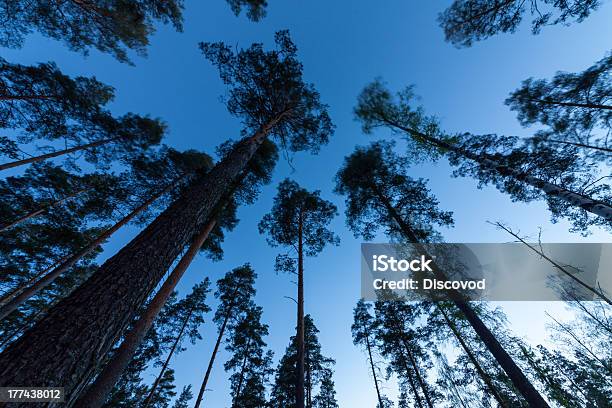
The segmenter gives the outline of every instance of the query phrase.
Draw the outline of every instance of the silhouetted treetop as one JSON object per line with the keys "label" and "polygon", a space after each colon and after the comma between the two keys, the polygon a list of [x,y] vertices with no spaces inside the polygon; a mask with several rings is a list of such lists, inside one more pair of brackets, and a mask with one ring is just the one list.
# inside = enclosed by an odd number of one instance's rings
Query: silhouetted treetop
{"label": "silhouetted treetop", "polygon": [[612,53],[608,55],[584,71],[577,73],[559,72],[550,80],[529,78],[523,82],[521,87],[510,94],[509,98],[505,101],[512,111],[516,111],[518,119],[523,126],[539,123],[548,127],[540,135],[560,140],[599,145],[598,141],[605,138],[612,127]]}
{"label": "silhouetted treetop", "polygon": [[280,31],[275,34],[276,50],[264,51],[262,43],[254,44],[251,47],[234,52],[232,48],[222,43],[201,43],[200,47],[204,54],[219,70],[221,79],[228,85],[227,107],[230,113],[242,119],[245,133],[252,134],[261,130],[267,126],[271,127],[270,134],[276,137],[283,148],[291,152],[307,150],[316,152],[322,144],[327,142],[334,128],[327,111],[327,106],[320,102],[318,93],[311,84],[305,83],[302,77],[302,66],[297,57],[297,48],[291,40],[288,31]]}
{"label": "silhouetted treetop", "polygon": [[47,37],[64,42],[71,50],[87,54],[91,48],[110,54],[122,62],[130,62],[127,51],[131,50],[146,56],[146,48],[149,43],[149,37],[154,33],[156,22],[173,25],[176,30],[182,31],[182,22],[183,0],[72,0],[53,2],[41,0],[30,1],[18,0],[16,1],[4,1],[0,6],[0,18],[3,22],[0,31],[0,46],[14,48],[21,48],[29,34],[37,32]]}
{"label": "silhouetted treetop", "polygon": [[534,17],[532,21],[532,32],[537,35],[543,26],[560,24],[569,25],[572,21],[581,22],[589,16],[600,4],[600,0],[566,0],[562,1],[536,0],[455,0],[446,10],[439,15],[438,22],[444,31],[446,40],[458,47],[469,47],[476,41],[484,40],[499,33],[514,33],[522,21],[524,14],[529,13]]}
{"label": "silhouetted treetop", "polygon": [[265,0],[226,0],[229,5],[236,16],[238,16],[244,8],[247,9],[246,15],[250,20],[255,21],[259,21],[265,17],[266,13],[267,1]]}
{"label": "silhouetted treetop", "polygon": [[269,234],[267,239],[268,243],[273,246],[279,245],[292,246],[297,244],[301,230],[304,253],[309,256],[313,256],[320,252],[326,244],[338,245],[339,239],[328,226],[331,221],[337,214],[337,207],[332,203],[320,198],[320,191],[310,192],[300,186],[294,181],[286,179],[279,184],[277,195],[274,199],[274,203],[271,212],[265,215],[259,224],[259,232]]}

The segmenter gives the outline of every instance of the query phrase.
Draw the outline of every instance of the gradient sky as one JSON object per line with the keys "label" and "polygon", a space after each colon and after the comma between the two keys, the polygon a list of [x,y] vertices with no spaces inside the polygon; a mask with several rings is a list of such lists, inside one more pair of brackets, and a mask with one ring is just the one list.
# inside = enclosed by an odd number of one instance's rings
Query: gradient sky
{"label": "gradient sky", "polygon": [[[93,50],[87,58],[69,51],[59,43],[33,35],[22,50],[1,50],[7,60],[27,64],[54,60],[66,74],[93,76],[117,89],[112,110],[118,114],[130,111],[162,117],[171,127],[166,143],[179,149],[198,148],[212,154],[215,146],[228,138],[238,138],[241,123],[229,115],[218,99],[225,91],[215,69],[203,58],[196,44],[201,41],[222,41],[245,48],[253,42],[271,44],[275,30],[288,28],[299,49],[306,80],[314,83],[338,128],[334,137],[318,156],[299,154],[293,158],[293,171],[283,160],[278,164],[272,185],[265,187],[256,205],[239,209],[240,224],[224,243],[225,259],[217,264],[199,256],[179,286],[182,295],[205,275],[215,281],[228,270],[249,261],[259,275],[257,301],[264,309],[264,321],[270,325],[269,345],[280,358],[295,327],[295,304],[284,296],[294,296],[295,287],[288,275],[277,275],[272,268],[278,249],[270,248],[256,230],[258,221],[271,207],[277,183],[288,175],[309,189],[318,189],[341,210],[333,225],[342,240],[340,247],[327,248],[317,259],[306,259],[306,312],[313,315],[324,353],[336,359],[335,383],[341,407],[375,407],[375,396],[364,356],[352,343],[350,332],[353,307],[359,296],[359,243],[345,227],[343,198],[333,194],[333,178],[343,159],[357,145],[390,135],[381,131],[372,136],[363,135],[351,112],[361,88],[375,77],[382,76],[393,90],[414,83],[428,112],[438,116],[445,130],[529,135],[531,131],[520,127],[513,113],[502,102],[528,76],[549,78],[558,70],[579,72],[604,56],[612,39],[612,4],[608,2],[582,24],[545,28],[539,36],[532,36],[527,25],[514,35],[501,35],[464,50],[445,43],[435,18],[451,1],[298,1],[270,1],[267,19],[255,24],[243,17],[235,18],[223,0],[199,1],[187,0],[183,34],[162,26],[152,38],[148,58],[134,57],[135,66],[127,66]],[[598,229],[588,238],[568,233],[568,223],[551,224],[544,203],[515,203],[492,188],[477,189],[474,179],[452,179],[446,162],[415,165],[413,175],[427,178],[443,209],[454,211],[456,226],[443,232],[447,242],[505,242],[511,239],[485,222],[502,220],[525,234],[535,236],[540,226],[546,242],[610,242],[609,234]],[[560,303],[504,303],[515,333],[537,342],[546,339],[544,309],[560,317],[565,311]],[[202,329],[203,339],[173,360],[178,389],[192,383],[197,394],[216,332],[209,320]],[[229,384],[222,366],[227,354],[221,352],[203,405],[213,407],[229,407]],[[106,244],[104,258],[113,254],[137,232],[127,227]],[[154,373],[147,373],[146,380],[152,381]],[[387,241],[381,235],[376,242]]]}

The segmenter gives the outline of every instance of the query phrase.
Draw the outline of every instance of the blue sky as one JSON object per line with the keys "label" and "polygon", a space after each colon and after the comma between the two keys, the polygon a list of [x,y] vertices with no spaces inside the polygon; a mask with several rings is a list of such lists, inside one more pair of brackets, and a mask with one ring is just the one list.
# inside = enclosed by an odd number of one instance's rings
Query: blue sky
{"label": "blue sky", "polygon": [[[372,136],[363,135],[351,112],[362,86],[380,75],[395,89],[414,83],[428,112],[438,116],[446,130],[528,135],[502,101],[528,76],[550,78],[557,70],[580,71],[603,57],[610,47],[612,6],[609,1],[582,24],[545,28],[539,36],[532,36],[527,25],[514,35],[501,35],[464,50],[444,42],[442,30],[436,25],[436,16],[449,2],[391,0],[375,3],[368,1],[270,1],[268,17],[256,24],[243,17],[235,18],[223,0],[199,1],[187,0],[183,34],[162,26],[152,38],[148,59],[134,57],[135,67],[122,64],[93,50],[88,58],[69,51],[59,43],[33,35],[22,50],[3,50],[3,58],[26,64],[54,60],[66,74],[93,76],[117,89],[112,108],[118,114],[130,111],[162,117],[171,128],[166,143],[180,149],[194,148],[213,153],[215,146],[228,138],[238,138],[241,124],[227,113],[219,98],[225,90],[214,68],[201,56],[196,44],[201,41],[222,41],[245,48],[253,42],[271,44],[275,30],[288,28],[299,49],[306,79],[316,85],[337,127],[336,134],[319,155],[297,154],[293,161],[294,172],[285,162],[278,163],[273,183],[264,189],[256,205],[239,209],[240,224],[224,243],[225,260],[214,264],[201,256],[194,262],[180,286],[181,294],[206,275],[215,281],[231,268],[250,261],[259,275],[257,301],[264,309],[264,321],[271,326],[268,342],[278,358],[282,355],[295,326],[295,304],[283,296],[293,296],[296,290],[288,275],[277,275],[272,269],[277,250],[269,247],[257,231],[257,223],[271,207],[277,183],[288,175],[309,189],[320,189],[324,198],[334,201],[341,213],[332,224],[342,240],[339,247],[327,248],[318,258],[306,260],[306,308],[321,331],[320,338],[324,353],[336,359],[335,381],[341,407],[374,407],[375,398],[364,355],[352,345],[350,330],[352,309],[359,296],[359,243],[345,227],[343,198],[333,194],[333,178],[343,159],[356,146],[389,135],[381,131]],[[485,222],[502,220],[526,234],[534,234],[542,227],[545,242],[610,242],[608,233],[598,230],[586,238],[568,232],[568,223],[551,224],[544,203],[517,204],[491,188],[477,189],[475,180],[450,178],[450,169],[444,161],[414,166],[413,175],[427,178],[443,209],[454,211],[456,226],[443,232],[447,242],[505,242],[511,239]],[[172,364],[176,372],[178,389],[191,382],[197,392],[209,357],[216,330],[209,320],[202,329],[204,339],[178,356]],[[544,340],[544,309],[561,316],[563,305],[536,303],[503,303],[515,332],[537,342]],[[204,403],[212,408],[229,406],[227,375],[221,366],[227,355],[221,352]],[[108,245],[104,257],[111,255],[137,233],[134,227],[118,233]]]}

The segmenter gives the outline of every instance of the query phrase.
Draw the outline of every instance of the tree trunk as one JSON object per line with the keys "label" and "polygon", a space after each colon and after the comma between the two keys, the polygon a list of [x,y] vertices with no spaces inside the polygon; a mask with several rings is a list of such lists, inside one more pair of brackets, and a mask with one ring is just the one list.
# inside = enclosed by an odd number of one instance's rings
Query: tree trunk
{"label": "tree trunk", "polygon": [[144,339],[151,326],[198,252],[211,231],[216,224],[216,220],[212,219],[193,241],[189,248],[149,304],[145,311],[125,337],[119,348],[113,355],[111,359],[84,395],[76,402],[75,407],[80,408],[96,408],[101,407],[128,365],[137,349]]}
{"label": "tree trunk", "polygon": [[304,380],[305,369],[304,362],[305,358],[304,331],[304,290],[303,249],[303,219],[302,210],[300,210],[298,224],[298,274],[297,331],[296,336],[297,358],[296,399],[296,408],[304,408],[305,398],[305,391]]}
{"label": "tree trunk", "polygon": [[183,195],[172,204],[135,238],[101,266],[96,273],[70,295],[59,303],[35,326],[0,355],[0,386],[27,386],[35,383],[39,386],[62,384],[69,399],[75,399],[97,370],[99,363],[119,339],[165,273],[196,233],[200,230],[234,181],[245,168],[257,149],[276,122],[272,122],[252,137],[243,139],[231,153],[208,173],[200,176],[192,182]]}
{"label": "tree trunk", "polygon": [[241,371],[237,388],[235,396],[235,399],[238,399],[242,390],[242,385],[244,380],[248,358],[249,355],[248,355],[250,347],[250,341],[251,339],[249,337],[245,350],[245,356],[242,364]]}
{"label": "tree trunk", "polygon": [[[502,346],[462,295],[456,291],[450,291],[452,299],[460,299],[458,300],[452,300],[465,316],[468,321],[478,336],[486,347],[491,353],[511,380],[514,385],[528,403],[531,408],[549,408],[549,406],[532,384],[520,368]],[[409,225],[402,219],[386,197],[385,197],[374,187],[376,192],[383,204],[400,227],[405,238],[422,254],[426,255],[427,251],[419,241]],[[435,278],[441,280],[447,280],[446,276],[436,264],[433,259],[431,263]]]}
{"label": "tree trunk", "polygon": [[453,322],[451,320],[444,309],[445,308],[438,303],[436,305],[444,318],[446,323],[473,365],[481,378],[501,408],[509,408],[505,400],[501,396],[492,382],[490,376],[486,373],[474,354],[466,343]]}
{"label": "tree trunk", "polygon": [[190,318],[192,314],[195,306],[190,309],[190,310],[185,318],[180,330],[162,367],[155,381],[151,387],[151,389],[146,399],[143,404],[143,408],[147,408],[149,405],[162,378],[181,339],[188,324]]}
{"label": "tree trunk", "polygon": [[24,290],[0,308],[0,320],[2,320],[29,299],[54,281],[58,277],[74,265],[81,259],[93,251],[100,245],[104,243],[111,235],[151,205],[155,201],[163,195],[176,187],[177,180],[168,185],[164,189],[147,200],[125,217],[110,228],[106,230],[94,240],[75,254],[71,256],[47,274]]}
{"label": "tree trunk", "polygon": [[379,402],[380,408],[388,408],[384,406],[384,404],[380,393],[376,372],[375,367],[371,350],[371,346],[369,337],[369,333],[367,329],[368,328],[365,328],[366,334],[366,343],[368,354],[369,359],[372,372],[376,390],[377,396]]}
{"label": "tree trunk", "polygon": [[608,110],[612,110],[612,106],[608,105],[598,104],[586,103],[564,102],[547,100],[537,99],[530,99],[530,101],[550,105],[554,105],[568,107],[574,107],[591,109]]}
{"label": "tree trunk", "polygon": [[542,258],[549,262],[557,269],[563,273],[579,285],[592,293],[596,296],[600,298],[611,306],[612,306],[612,300],[605,295],[602,291],[599,291],[592,287],[587,284],[570,272],[565,268],[549,257],[540,250],[531,245],[518,235],[507,227],[502,224],[498,222],[499,223],[493,224],[502,229],[514,237],[523,244],[536,253]]}
{"label": "tree trunk", "polygon": [[206,373],[201,386],[194,408],[199,408],[202,401],[203,397],[214,363],[221,342],[230,316],[231,308],[226,315],[224,319],[223,323],[220,329],[212,354],[210,358]]}
{"label": "tree trunk", "polygon": [[312,386],[311,369],[311,365],[309,357],[309,352],[305,348],[305,359],[306,381],[306,401],[307,408],[312,408]]}
{"label": "tree trunk", "polygon": [[6,225],[0,227],[0,232],[7,230],[17,225],[35,217],[75,197],[83,193],[91,190],[91,188],[87,188],[78,191],[68,196],[56,201],[45,207],[39,209],[21,217],[14,221]]}
{"label": "tree trunk", "polygon": [[38,279],[56,267],[56,265],[60,264],[65,261],[68,257],[66,256],[57,261],[58,262],[53,263],[22,284],[21,284],[10,291],[7,291],[0,299],[0,306],[5,304],[11,299],[15,296],[27,286],[32,284]]}
{"label": "tree trunk", "polygon": [[501,175],[514,178],[540,190],[547,195],[555,197],[567,202],[572,205],[583,209],[596,215],[602,217],[608,221],[612,221],[612,208],[609,204],[569,190],[525,173],[515,170],[507,166],[497,162],[485,156],[480,156],[455,146],[447,142],[424,134],[414,129],[407,128],[389,120],[383,119],[386,123],[403,131],[413,135],[429,144],[442,149],[452,151],[459,155],[476,162],[482,167],[494,169]]}
{"label": "tree trunk", "polygon": [[406,358],[402,353],[401,357],[401,361],[404,368],[406,372],[407,378],[414,396],[415,402],[418,407],[419,408],[423,408],[422,400],[418,392],[412,373],[406,362]]}
{"label": "tree trunk", "polygon": [[12,162],[0,164],[0,171],[21,166],[24,165],[43,161],[49,159],[87,149],[104,145],[122,138],[122,136],[99,140],[98,141],[83,145],[78,146],[49,153]]}
{"label": "tree trunk", "polygon": [[571,145],[584,148],[597,150],[604,151],[610,153],[612,153],[612,149],[608,148],[591,145],[580,143],[566,141],[551,139],[546,139],[547,143],[548,142]]}

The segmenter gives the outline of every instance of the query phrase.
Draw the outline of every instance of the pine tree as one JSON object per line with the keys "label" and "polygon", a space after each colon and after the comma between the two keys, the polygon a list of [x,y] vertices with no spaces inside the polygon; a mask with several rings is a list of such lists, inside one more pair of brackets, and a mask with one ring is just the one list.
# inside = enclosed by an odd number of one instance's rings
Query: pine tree
{"label": "pine tree", "polygon": [[188,408],[189,406],[189,401],[193,398],[193,394],[191,390],[191,385],[188,385],[184,387],[183,388],[177,399],[172,407],[173,408]]}
{"label": "pine tree", "polygon": [[527,202],[537,199],[546,199],[554,219],[565,217],[574,223],[574,230],[585,232],[591,224],[609,227],[612,219],[612,193],[609,186],[597,183],[597,169],[593,166],[586,168],[573,151],[559,151],[541,148],[534,150],[527,144],[522,146],[517,138],[492,135],[475,135],[468,133],[452,136],[443,135],[435,119],[426,115],[421,107],[412,108],[414,95],[410,87],[399,93],[396,100],[381,81],[376,80],[365,88],[359,98],[355,113],[361,123],[365,133],[371,133],[374,128],[385,127],[405,137],[411,153],[416,157],[435,159],[441,155],[446,155],[451,165],[457,167],[454,175],[471,176],[477,178],[481,184],[492,184],[503,192],[510,194],[513,199]]}
{"label": "pine tree", "polygon": [[[269,403],[270,408],[294,408],[297,406],[296,397],[298,349],[296,336],[292,336],[285,353],[280,360],[276,371],[274,384],[272,388]],[[305,362],[305,371],[310,373],[311,378],[308,393],[312,393],[320,383],[324,375],[326,370],[330,370],[335,362],[333,359],[324,356],[321,351],[321,346],[318,340],[317,334],[319,331],[314,324],[312,317],[309,315],[304,316],[304,329],[305,349],[309,357]]]}
{"label": "pine tree", "polygon": [[182,20],[183,0],[162,1],[158,0],[146,1],[142,0],[110,1],[101,3],[88,0],[71,0],[51,5],[47,2],[38,0],[30,3],[22,1],[5,2],[0,9],[0,18],[6,22],[0,31],[0,47],[21,48],[29,34],[36,32],[53,39],[61,41],[70,49],[87,55],[92,48],[110,54],[121,62],[131,62],[128,56],[129,49],[144,56],[156,23],[172,24],[177,31],[182,31]]}
{"label": "pine tree", "polygon": [[262,308],[257,306],[247,310],[236,324],[228,339],[226,349],[232,356],[224,365],[225,371],[234,371],[230,377],[233,408],[247,407],[252,408],[266,408],[266,386],[269,376],[274,372],[271,368],[272,360],[272,351],[265,351],[266,344],[263,338],[268,335],[268,325],[261,323]]}
{"label": "pine tree", "polygon": [[238,16],[241,12],[243,8],[246,8],[247,10],[246,14],[249,19],[253,21],[259,21],[265,17],[266,13],[267,1],[265,0],[226,0],[229,5],[234,13]]}
{"label": "pine tree", "polygon": [[[177,200],[126,246],[102,265],[95,274],[69,296],[50,309],[47,315],[0,356],[0,384],[63,384],[69,399],[73,399],[88,381],[103,357],[119,338],[153,289],[180,253],[203,226],[210,221],[210,217],[233,184],[248,167],[249,161],[267,137],[274,135],[289,152],[305,150],[315,151],[327,141],[333,130],[325,105],[320,103],[318,93],[301,79],[301,65],[297,59],[297,50],[286,31],[276,34],[277,50],[267,52],[258,44],[236,53],[223,44],[202,44],[205,55],[219,67],[222,78],[230,88],[227,104],[230,112],[242,118],[246,137],[210,172],[195,178]],[[48,338],[71,338],[71,345],[63,348],[61,354],[41,352],[49,346]],[[19,364],[19,370],[13,369],[11,364]],[[260,103],[263,98],[266,102],[265,106]],[[12,358],[14,352],[20,359]]]}
{"label": "pine tree", "polygon": [[612,126],[612,54],[609,54],[581,73],[558,72],[550,81],[530,78],[524,81],[520,88],[511,93],[506,102],[510,109],[517,112],[518,119],[523,126],[538,124],[544,125],[546,128],[537,132],[534,138],[535,142],[555,145],[559,148],[577,147],[586,155],[596,160],[607,160],[612,149],[606,143],[605,135],[609,132]]}
{"label": "pine tree", "polygon": [[326,368],[323,373],[321,380],[319,393],[314,397],[313,402],[313,408],[338,408],[339,406],[335,397],[336,393],[334,386],[334,382],[332,378],[332,370]]}
{"label": "pine tree", "polygon": [[444,30],[446,40],[459,47],[470,47],[474,42],[486,39],[500,33],[514,33],[519,26],[527,9],[534,17],[532,24],[532,30],[534,34],[538,33],[543,26],[560,24],[567,25],[572,21],[581,22],[589,16],[601,3],[597,0],[574,0],[558,2],[540,2],[533,0],[528,2],[515,0],[455,0],[438,18],[438,22]]}
{"label": "pine tree", "polygon": [[[438,210],[436,198],[432,197],[423,180],[414,180],[405,175],[408,162],[399,158],[392,150],[391,143],[377,142],[366,148],[358,147],[354,153],[347,157],[343,166],[336,175],[336,192],[346,195],[346,210],[347,224],[354,234],[369,239],[379,227],[385,228],[389,236],[398,238],[403,242],[410,242],[419,253],[427,254],[427,250],[422,246],[421,242],[431,242],[439,239],[439,234],[433,229],[433,225],[452,226],[452,214]],[[481,340],[528,402],[534,407],[548,406],[519,367],[478,315],[474,309],[459,293],[454,303],[461,311]],[[446,281],[446,274],[434,263],[434,276]]]}
{"label": "pine tree", "polygon": [[252,308],[252,299],[255,294],[254,283],[257,276],[249,264],[245,264],[230,271],[222,278],[217,281],[217,290],[214,295],[220,302],[213,319],[218,328],[218,334],[214,348],[201,386],[195,404],[195,408],[199,407],[202,401],[207,384],[211,374],[219,347],[226,333],[230,333],[230,337],[234,336],[238,326],[244,317]]}
{"label": "pine tree", "polygon": [[322,251],[327,244],[337,245],[340,239],[327,227],[337,213],[337,208],[331,202],[320,199],[320,191],[310,192],[300,187],[296,182],[287,179],[280,183],[271,213],[265,215],[259,225],[260,234],[268,234],[267,242],[274,247],[280,245],[294,249],[297,261],[286,254],[277,257],[276,269],[297,273],[297,361],[296,394],[297,408],[303,408],[305,397],[305,379],[304,306],[304,256],[315,256]]}
{"label": "pine tree", "polygon": [[351,328],[354,344],[364,347],[367,353],[368,358],[368,362],[370,366],[377,396],[378,404],[379,408],[385,408],[386,406],[380,390],[376,366],[373,355],[376,347],[373,343],[374,339],[374,319],[370,312],[370,305],[366,303],[361,298],[354,309],[354,321]]}

